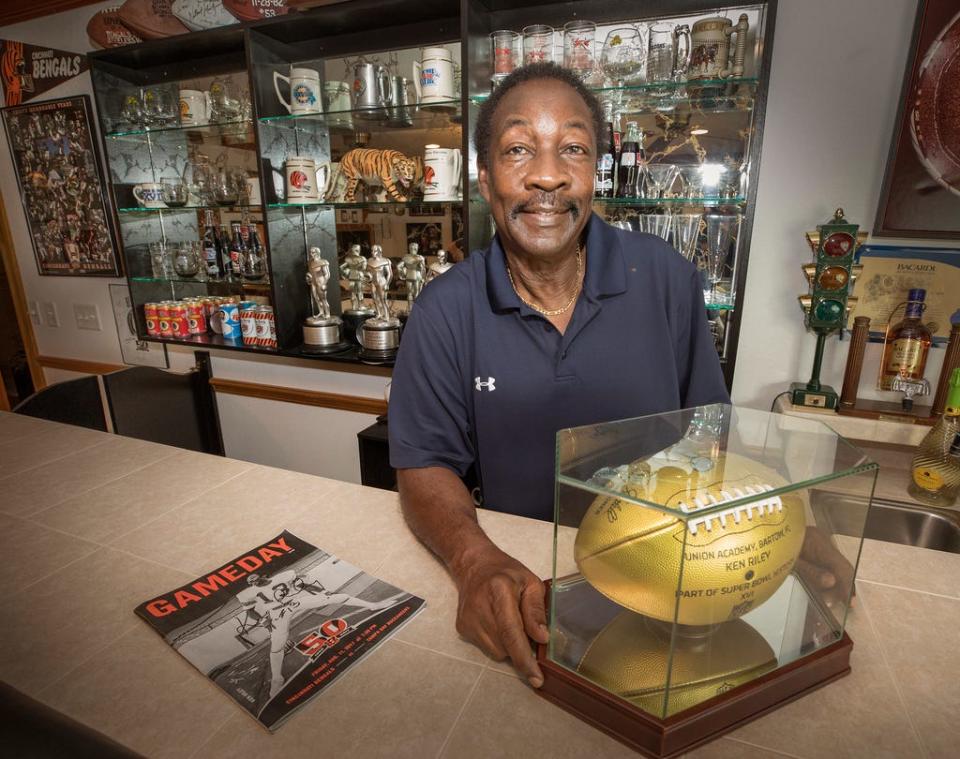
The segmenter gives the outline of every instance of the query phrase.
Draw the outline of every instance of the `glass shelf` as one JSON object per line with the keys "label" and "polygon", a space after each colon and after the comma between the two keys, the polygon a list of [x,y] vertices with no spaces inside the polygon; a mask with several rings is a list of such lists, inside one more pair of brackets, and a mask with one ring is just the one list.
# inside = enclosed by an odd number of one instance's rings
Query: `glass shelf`
{"label": "glass shelf", "polygon": [[713,206],[740,205],[746,203],[746,198],[742,196],[729,197],[711,196],[703,196],[699,197],[674,197],[654,199],[646,198],[593,198],[593,204],[620,207],[645,207],[691,205]]}
{"label": "glass shelf", "polygon": [[304,202],[300,203],[292,202],[281,202],[268,204],[268,209],[290,209],[303,208],[326,207],[336,209],[362,209],[381,208],[386,210],[398,208],[419,207],[423,206],[440,208],[450,205],[460,205],[464,202],[460,200],[426,201],[422,200],[410,200],[402,202],[398,201],[376,202],[355,202],[351,203],[341,202]]}
{"label": "glass shelf", "polygon": [[302,123],[326,124],[332,127],[348,128],[348,123],[352,121],[352,128],[379,126],[387,128],[443,128],[445,122],[452,124],[459,124],[461,119],[461,101],[458,99],[442,101],[425,105],[411,104],[406,107],[411,123],[398,123],[390,121],[390,112],[395,109],[388,107],[378,113],[370,109],[333,110],[322,113],[298,114],[287,114],[259,117],[259,123],[282,126],[296,126]]}
{"label": "glass shelf", "polygon": [[109,132],[105,135],[110,138],[137,137],[158,134],[189,134],[193,133],[203,135],[241,134],[249,130],[252,125],[252,119],[245,119],[235,121],[214,123],[205,125],[175,125],[155,127],[124,129]]}
{"label": "glass shelf", "polygon": [[705,305],[707,311],[712,311],[716,312],[725,311],[734,311],[734,303],[711,303],[707,302]]}
{"label": "glass shelf", "polygon": [[[702,80],[664,84],[643,84],[620,86],[592,87],[588,88],[602,100],[612,101],[617,111],[626,116],[641,113],[666,113],[676,110],[702,111],[708,113],[746,113],[752,111],[758,79],[753,78]],[[489,93],[470,98],[471,103],[479,105],[489,98]]]}
{"label": "glass shelf", "polygon": [[174,283],[236,287],[250,289],[269,288],[270,284],[269,278],[254,281],[238,280],[231,280],[199,279],[191,277],[164,277],[142,276],[132,276],[128,279],[133,282],[154,283]]}
{"label": "glass shelf", "polygon": [[196,205],[170,206],[162,208],[126,207],[121,207],[117,209],[117,213],[147,214],[167,212],[174,212],[204,210],[208,210],[221,211],[235,209],[247,211],[254,213],[259,213],[262,207],[258,205],[230,204],[226,205],[207,205]]}

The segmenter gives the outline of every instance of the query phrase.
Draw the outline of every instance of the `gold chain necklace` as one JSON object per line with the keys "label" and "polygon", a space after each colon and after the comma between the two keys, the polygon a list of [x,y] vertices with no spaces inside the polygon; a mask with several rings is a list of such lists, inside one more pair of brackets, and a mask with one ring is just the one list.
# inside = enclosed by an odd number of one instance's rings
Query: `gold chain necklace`
{"label": "gold chain necklace", "polygon": [[568,302],[560,308],[549,310],[544,308],[537,304],[527,300],[520,294],[514,281],[509,263],[507,263],[507,273],[511,284],[515,292],[522,302],[532,309],[545,316],[555,316],[565,313],[575,302],[579,295],[581,287],[582,263],[582,247],[579,242],[576,250],[577,260],[577,265],[576,286],[573,294]]}

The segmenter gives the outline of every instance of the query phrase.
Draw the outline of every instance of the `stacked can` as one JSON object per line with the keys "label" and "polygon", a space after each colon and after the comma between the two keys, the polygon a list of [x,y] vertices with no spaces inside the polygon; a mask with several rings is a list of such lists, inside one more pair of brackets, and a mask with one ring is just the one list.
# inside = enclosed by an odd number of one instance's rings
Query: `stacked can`
{"label": "stacked can", "polygon": [[202,301],[201,299],[190,299],[187,306],[188,333],[191,335],[202,335],[207,333],[207,322]]}
{"label": "stacked can", "polygon": [[257,314],[258,304],[251,301],[242,301],[240,304],[240,319],[242,340],[244,345],[258,345],[260,344],[257,338]]}
{"label": "stacked can", "polygon": [[144,306],[144,314],[146,325],[146,331],[148,336],[155,337],[160,337],[160,330],[158,310],[158,303],[146,303]]}
{"label": "stacked can", "polygon": [[239,307],[237,303],[230,299],[226,299],[219,304],[218,313],[220,326],[224,340],[232,342],[240,342],[241,338],[241,325],[240,320]]}
{"label": "stacked can", "polygon": [[173,333],[170,322],[170,304],[167,300],[157,304],[157,315],[159,332],[159,336],[164,337],[173,337]]}
{"label": "stacked can", "polygon": [[256,331],[255,344],[261,347],[276,348],[277,344],[274,313],[272,307],[268,306],[258,306],[255,311],[256,319]]}

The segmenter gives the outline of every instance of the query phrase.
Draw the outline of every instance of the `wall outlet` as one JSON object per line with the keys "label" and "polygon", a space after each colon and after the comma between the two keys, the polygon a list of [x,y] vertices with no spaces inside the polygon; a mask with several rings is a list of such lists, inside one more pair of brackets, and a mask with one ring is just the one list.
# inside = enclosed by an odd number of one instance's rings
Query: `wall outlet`
{"label": "wall outlet", "polygon": [[45,326],[55,328],[60,326],[60,323],[55,302],[47,301],[40,304],[43,319]]}
{"label": "wall outlet", "polygon": [[102,331],[98,310],[96,304],[74,304],[73,308],[77,329],[97,331]]}
{"label": "wall outlet", "polygon": [[31,321],[34,326],[40,326],[42,322],[40,312],[39,304],[37,300],[32,300],[28,302],[28,311]]}

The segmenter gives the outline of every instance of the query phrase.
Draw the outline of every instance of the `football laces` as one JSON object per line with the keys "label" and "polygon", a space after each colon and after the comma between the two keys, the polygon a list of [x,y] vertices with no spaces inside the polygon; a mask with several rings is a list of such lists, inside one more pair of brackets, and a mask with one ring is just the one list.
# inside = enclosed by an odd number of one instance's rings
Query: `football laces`
{"label": "football laces", "polygon": [[[752,521],[754,515],[761,517],[783,511],[783,505],[779,495],[738,506],[698,518],[687,520],[687,528],[691,535],[696,535],[700,527],[710,533],[716,525],[721,529],[727,528],[727,520],[731,518],[735,525],[739,525],[743,520]],[[681,501],[677,506],[687,514],[749,496],[756,495],[773,490],[772,486],[767,485],[749,486],[742,488],[732,488],[720,491],[719,498],[710,492],[694,497],[692,505]]]}

